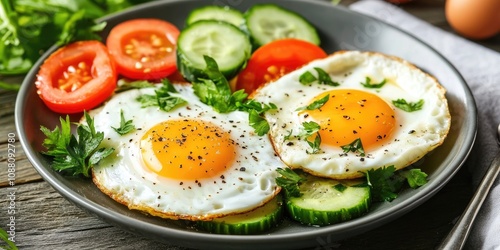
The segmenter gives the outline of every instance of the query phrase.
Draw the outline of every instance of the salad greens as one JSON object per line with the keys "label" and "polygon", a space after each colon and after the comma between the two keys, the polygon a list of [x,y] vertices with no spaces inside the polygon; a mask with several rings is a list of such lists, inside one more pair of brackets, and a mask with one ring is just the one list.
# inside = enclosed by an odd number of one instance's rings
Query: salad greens
{"label": "salad greens", "polygon": [[42,53],[54,44],[63,45],[78,40],[101,39],[96,33],[104,28],[105,23],[96,23],[95,19],[131,6],[152,0],[0,0],[0,76],[26,74]]}

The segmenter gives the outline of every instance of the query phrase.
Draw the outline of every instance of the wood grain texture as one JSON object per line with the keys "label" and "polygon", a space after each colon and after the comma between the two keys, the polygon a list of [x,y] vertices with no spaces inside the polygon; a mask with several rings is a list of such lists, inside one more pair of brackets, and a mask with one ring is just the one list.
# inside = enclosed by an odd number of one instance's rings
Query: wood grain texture
{"label": "wood grain texture", "polygon": [[[16,185],[16,205],[17,209],[16,214],[16,234],[17,246],[21,249],[92,249],[121,248],[125,246],[129,249],[182,249],[156,242],[130,234],[118,228],[112,226],[85,212],[60,196],[47,182],[36,182],[20,185]],[[2,223],[8,221],[5,207],[0,214],[0,220]],[[7,204],[8,202],[5,194],[0,197],[0,204]]]}
{"label": "wood grain texture", "polygon": [[[187,250],[185,248],[159,243],[143,237],[131,234],[121,229],[110,225],[87,213],[66,200],[41,178],[28,161],[21,148],[20,144],[16,141],[16,216],[16,243],[22,249],[105,249],[109,248],[124,249],[148,249]],[[405,215],[383,226],[352,238],[332,243],[328,238],[319,240],[315,249],[432,249],[438,244],[451,228],[454,222],[462,212],[472,195],[472,189],[469,174],[466,169],[461,169],[457,174],[446,186],[427,202]],[[16,93],[0,90],[0,208],[0,228],[9,222],[8,207],[8,186],[6,169],[7,163],[7,133],[15,132],[14,111]],[[444,14],[444,0],[416,0],[412,3],[399,6],[414,15],[440,28],[453,32],[447,23]],[[500,52],[500,38],[498,36],[478,43]],[[344,0],[340,3],[346,6],[357,1],[351,0]],[[12,81],[19,81],[18,77]]]}

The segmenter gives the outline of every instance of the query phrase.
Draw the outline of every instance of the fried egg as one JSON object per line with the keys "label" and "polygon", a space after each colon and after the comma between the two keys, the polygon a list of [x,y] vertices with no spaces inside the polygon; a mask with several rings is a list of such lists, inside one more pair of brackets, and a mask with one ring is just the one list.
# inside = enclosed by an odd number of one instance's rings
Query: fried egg
{"label": "fried egg", "polygon": [[[271,125],[270,136],[276,151],[284,162],[292,168],[299,168],[315,175],[339,179],[347,179],[361,177],[368,170],[392,165],[397,169],[405,168],[420,159],[427,153],[442,144],[450,128],[450,115],[444,89],[435,79],[404,60],[377,53],[353,51],[340,51],[324,59],[317,60],[262,87],[254,92],[252,99],[266,103],[274,103],[279,107],[277,111],[267,113],[266,118]],[[309,84],[304,80],[308,74],[319,80],[321,70],[328,75],[331,82],[322,85],[317,79]],[[421,105],[421,109],[406,111],[394,103],[400,103],[417,106]],[[319,125],[316,132],[306,133],[309,124]]]}
{"label": "fried egg", "polygon": [[[115,148],[114,153],[100,162],[93,170],[93,181],[102,192],[131,209],[139,210],[162,218],[194,220],[209,220],[217,217],[249,211],[263,205],[280,191],[275,182],[277,176],[276,167],[286,167],[277,156],[268,137],[255,135],[253,128],[248,125],[248,114],[238,111],[225,114],[217,113],[210,107],[200,102],[193,92],[191,85],[175,85],[178,93],[171,95],[186,100],[186,104],[166,113],[157,107],[141,108],[141,103],[135,100],[140,96],[145,94],[154,95],[154,88],[132,90],[117,94],[101,108],[90,113],[93,117],[96,131],[103,131],[105,137],[101,146]],[[119,135],[113,128],[120,127],[120,114],[122,110],[125,120],[131,120],[136,129],[126,135]]]}

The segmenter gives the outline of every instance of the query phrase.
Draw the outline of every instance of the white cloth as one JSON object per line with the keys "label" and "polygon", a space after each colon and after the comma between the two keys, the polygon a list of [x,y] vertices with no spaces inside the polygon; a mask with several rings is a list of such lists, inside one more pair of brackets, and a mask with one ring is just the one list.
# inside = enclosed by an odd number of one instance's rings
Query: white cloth
{"label": "white cloth", "polygon": [[[378,0],[365,0],[350,5],[351,9],[374,17],[396,26],[416,36],[437,50],[453,64],[464,78],[472,90],[478,110],[478,132],[476,142],[465,166],[470,170],[474,187],[478,185],[493,158],[498,151],[496,140],[497,127],[500,121],[500,53],[489,49],[449,32],[444,31],[409,14],[397,6]],[[476,220],[466,245],[466,249],[500,249],[500,178],[497,178],[494,187],[490,192]]]}

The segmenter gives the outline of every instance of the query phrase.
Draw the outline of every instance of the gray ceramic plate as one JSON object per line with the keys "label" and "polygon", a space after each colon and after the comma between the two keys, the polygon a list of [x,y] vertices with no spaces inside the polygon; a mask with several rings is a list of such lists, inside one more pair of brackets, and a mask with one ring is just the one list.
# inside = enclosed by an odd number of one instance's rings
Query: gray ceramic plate
{"label": "gray ceramic plate", "polygon": [[25,79],[16,102],[16,124],[22,145],[30,161],[44,179],[65,197],[80,207],[112,224],[156,240],[195,248],[272,249],[288,249],[315,246],[326,240],[336,240],[362,233],[395,219],[420,205],[432,196],[450,180],[465,160],[474,142],[476,131],[476,107],[471,93],[463,79],[450,63],[437,52],[418,39],[396,28],[366,16],[338,7],[334,7],[327,2],[299,0],[281,1],[257,0],[253,1],[233,0],[173,0],[153,2],[107,18],[109,28],[124,20],[141,17],[153,17],[165,19],[182,28],[186,17],[193,8],[209,4],[225,4],[244,11],[252,4],[260,2],[273,2],[300,13],[318,28],[324,50],[331,52],[341,49],[354,49],[376,51],[401,57],[415,64],[436,77],[448,91],[447,96],[452,115],[452,129],[444,144],[417,163],[430,175],[428,184],[416,190],[406,190],[393,202],[376,204],[366,216],[347,222],[325,227],[306,227],[287,220],[279,227],[267,234],[246,236],[216,235],[200,232],[181,223],[155,218],[130,210],[112,200],[98,190],[90,180],[63,177],[59,174],[51,170],[44,158],[39,153],[43,136],[39,129],[41,125],[52,128],[58,125],[59,115],[48,110],[37,96],[34,84],[35,75],[42,61],[48,54],[37,63]]}

